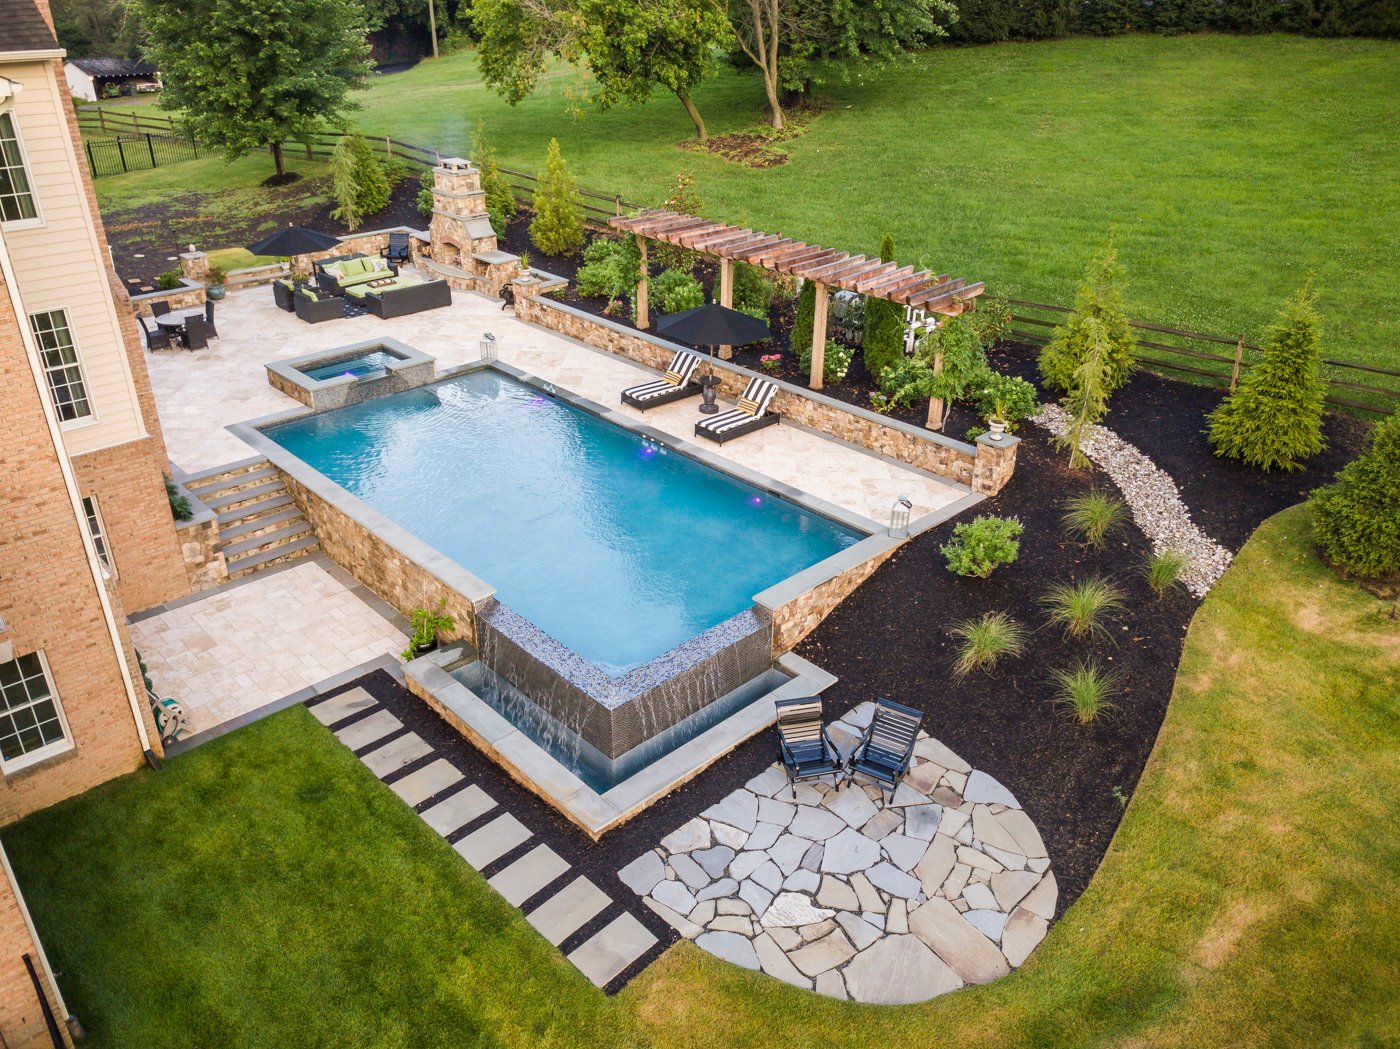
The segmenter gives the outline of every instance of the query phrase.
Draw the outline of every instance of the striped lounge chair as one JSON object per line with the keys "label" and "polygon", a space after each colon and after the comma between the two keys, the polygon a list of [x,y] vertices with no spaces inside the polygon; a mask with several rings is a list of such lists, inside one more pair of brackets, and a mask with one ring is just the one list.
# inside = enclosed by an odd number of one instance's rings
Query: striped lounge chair
{"label": "striped lounge chair", "polygon": [[704,437],[722,444],[729,440],[779,422],[779,414],[768,409],[777,391],[777,385],[769,380],[754,377],[749,383],[736,408],[709,417],[698,422],[695,427],[695,435]]}
{"label": "striped lounge chair", "polygon": [[624,390],[621,395],[622,402],[643,411],[700,394],[702,390],[700,384],[691,380],[700,361],[699,355],[683,350],[677,352],[663,377]]}

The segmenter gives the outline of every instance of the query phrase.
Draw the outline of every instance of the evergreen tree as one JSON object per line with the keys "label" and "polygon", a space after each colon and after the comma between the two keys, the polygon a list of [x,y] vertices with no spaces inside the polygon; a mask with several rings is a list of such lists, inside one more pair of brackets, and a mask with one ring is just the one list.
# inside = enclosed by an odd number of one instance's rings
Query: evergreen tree
{"label": "evergreen tree", "polygon": [[1400,410],[1376,426],[1367,452],[1340,471],[1334,484],[1315,490],[1310,497],[1315,537],[1326,559],[1344,570],[1364,578],[1382,578],[1400,574]]}
{"label": "evergreen tree", "polygon": [[1092,427],[1102,419],[1107,410],[1109,392],[1108,379],[1115,349],[1108,324],[1102,318],[1089,316],[1080,328],[1084,349],[1070,381],[1070,386],[1060,404],[1070,416],[1070,423],[1066,433],[1054,439],[1057,445],[1070,451],[1070,467],[1076,469],[1090,465],[1090,461],[1082,449],[1083,441],[1090,435]]}
{"label": "evergreen tree", "polygon": [[1321,424],[1326,384],[1319,374],[1320,358],[1319,326],[1313,298],[1306,287],[1284,307],[1265,342],[1263,360],[1242,378],[1236,391],[1209,415],[1209,441],[1218,456],[1240,459],[1262,469],[1296,470],[1325,447]]}
{"label": "evergreen tree", "polygon": [[[1039,357],[1039,370],[1047,386],[1069,393],[1076,385],[1076,374],[1092,346],[1095,353],[1104,354],[1102,389],[1105,396],[1110,396],[1127,381],[1134,366],[1135,341],[1123,304],[1123,276],[1114,245],[1111,239],[1104,251],[1089,262],[1083,283],[1077,292],[1073,311],[1065,323],[1057,327]],[[1102,340],[1102,345],[1092,345]]]}
{"label": "evergreen tree", "polygon": [[[905,307],[887,300],[868,296],[865,301],[863,345],[864,360],[868,371],[877,384],[883,372],[903,360],[906,323]],[[880,256],[882,262],[891,262],[894,258],[894,243],[891,234],[886,233],[881,241]]]}
{"label": "evergreen tree", "polygon": [[333,194],[339,206],[330,214],[343,222],[348,230],[357,230],[365,216],[375,214],[387,207],[392,190],[384,165],[365,139],[358,131],[349,131],[339,140],[331,158]]}
{"label": "evergreen tree", "polygon": [[500,170],[494,150],[488,143],[485,136],[484,121],[479,119],[474,126],[472,141],[472,159],[480,173],[480,185],[485,194],[486,207],[494,230],[498,237],[504,236],[507,224],[517,211],[518,205],[513,192]]}
{"label": "evergreen tree", "polygon": [[810,367],[815,316],[815,281],[804,280],[798,297],[794,320],[790,338],[790,345],[805,373]]}
{"label": "evergreen tree", "polygon": [[581,200],[572,176],[569,172],[561,155],[557,139],[551,138],[545,172],[535,196],[535,217],[530,226],[530,237],[537,247],[547,255],[560,256],[574,253],[584,245],[584,233]]}

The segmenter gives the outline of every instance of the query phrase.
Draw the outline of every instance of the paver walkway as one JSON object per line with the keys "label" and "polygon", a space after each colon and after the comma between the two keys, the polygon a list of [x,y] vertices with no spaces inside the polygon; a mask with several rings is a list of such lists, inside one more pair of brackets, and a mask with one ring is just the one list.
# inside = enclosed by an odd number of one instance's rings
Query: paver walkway
{"label": "paver walkway", "polygon": [[658,937],[549,847],[513,814],[506,811],[477,784],[466,782],[464,775],[360,686],[309,705],[308,710],[408,804],[511,904],[523,910],[528,921],[598,987],[605,987],[657,945]]}
{"label": "paver walkway", "polygon": [[[783,768],[776,764],[684,825],[618,872],[621,879],[681,934],[720,958],[830,996],[884,1004],[918,1002],[969,984],[990,982],[1022,964],[1046,933],[1057,900],[1057,886],[1040,834],[1009,790],[921,732],[911,769],[892,796],[857,781],[838,789],[823,781],[791,785]],[[830,727],[834,743],[847,755],[872,717],[873,705],[866,702]]]}

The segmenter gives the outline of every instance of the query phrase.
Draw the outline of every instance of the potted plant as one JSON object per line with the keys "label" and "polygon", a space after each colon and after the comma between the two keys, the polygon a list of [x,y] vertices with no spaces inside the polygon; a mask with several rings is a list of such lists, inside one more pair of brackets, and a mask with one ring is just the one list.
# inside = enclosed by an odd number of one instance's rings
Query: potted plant
{"label": "potted plant", "polygon": [[436,649],[438,645],[438,632],[455,629],[455,619],[445,612],[447,598],[443,597],[434,609],[418,608],[411,609],[407,611],[411,624],[411,631],[409,645],[401,655],[406,663]]}
{"label": "potted plant", "polygon": [[1001,398],[996,396],[993,400],[991,409],[986,416],[989,432],[995,435],[1000,435],[1006,432],[1008,421],[1008,404]]}
{"label": "potted plant", "polygon": [[206,298],[217,302],[225,298],[226,292],[224,284],[227,276],[226,271],[220,266],[211,266],[208,271],[206,283]]}

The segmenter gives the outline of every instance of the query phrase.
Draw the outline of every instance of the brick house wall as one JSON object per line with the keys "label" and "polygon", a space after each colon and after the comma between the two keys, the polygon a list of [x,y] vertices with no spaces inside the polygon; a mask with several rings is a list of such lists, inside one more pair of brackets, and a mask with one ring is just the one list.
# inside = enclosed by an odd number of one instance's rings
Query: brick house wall
{"label": "brick house wall", "polygon": [[25,953],[30,956],[65,1045],[71,1045],[60,1000],[47,978],[46,967],[41,964],[41,951],[32,934],[24,913],[18,887],[12,883],[7,862],[0,874],[0,1038],[7,1049],[52,1049],[52,1043],[33,982],[23,961]]}

